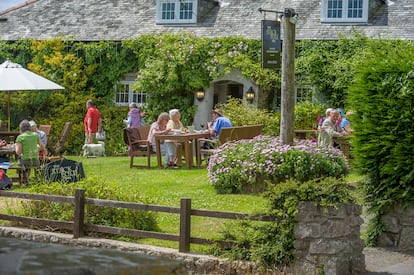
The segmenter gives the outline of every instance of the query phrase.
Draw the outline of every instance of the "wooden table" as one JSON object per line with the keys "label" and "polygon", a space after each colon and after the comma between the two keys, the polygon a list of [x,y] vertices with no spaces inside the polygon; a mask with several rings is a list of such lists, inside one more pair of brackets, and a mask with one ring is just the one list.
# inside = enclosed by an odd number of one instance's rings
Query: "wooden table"
{"label": "wooden table", "polygon": [[334,137],[333,140],[335,143],[339,144],[340,149],[344,154],[347,159],[351,158],[350,157],[350,136],[342,136],[340,137]]}
{"label": "wooden table", "polygon": [[312,134],[316,135],[317,134],[317,130],[294,130],[295,136],[299,139],[305,139],[307,138],[307,134]]}
{"label": "wooden table", "polygon": [[[8,145],[6,146],[0,147],[0,156],[8,156],[12,155],[16,156],[15,147],[13,146]],[[16,159],[17,161],[17,158]]]}
{"label": "wooden table", "polygon": [[[161,168],[163,167],[162,163],[162,159],[160,145],[161,140],[173,140],[179,142],[183,142],[185,150],[186,166],[189,169],[191,169],[193,164],[193,149],[190,141],[193,141],[194,144],[196,144],[199,138],[207,138],[211,135],[207,132],[201,133],[184,133],[176,134],[156,135],[154,136],[156,149],[158,167]],[[198,158],[199,156],[195,156]]]}

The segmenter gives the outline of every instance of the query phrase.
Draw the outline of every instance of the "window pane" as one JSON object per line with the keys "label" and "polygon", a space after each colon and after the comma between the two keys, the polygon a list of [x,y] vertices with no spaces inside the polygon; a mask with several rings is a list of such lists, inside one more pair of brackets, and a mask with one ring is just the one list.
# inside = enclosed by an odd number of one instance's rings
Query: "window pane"
{"label": "window pane", "polygon": [[136,105],[143,106],[141,105],[145,104],[146,100],[146,93],[142,92],[132,92],[132,96],[133,100],[132,101],[136,103],[138,104]]}
{"label": "window pane", "polygon": [[165,20],[173,20],[175,17],[175,3],[163,3],[162,6],[162,19]]}
{"label": "window pane", "polygon": [[193,11],[193,4],[192,2],[188,2],[186,3],[180,3],[180,19],[192,19]]}
{"label": "window pane", "polygon": [[343,0],[328,0],[327,17],[330,18],[342,18]]}
{"label": "window pane", "polygon": [[312,99],[313,92],[311,88],[309,87],[297,87],[296,92],[296,102],[311,101]]}
{"label": "window pane", "polygon": [[363,0],[348,0],[348,18],[360,18],[362,17],[363,5]]}

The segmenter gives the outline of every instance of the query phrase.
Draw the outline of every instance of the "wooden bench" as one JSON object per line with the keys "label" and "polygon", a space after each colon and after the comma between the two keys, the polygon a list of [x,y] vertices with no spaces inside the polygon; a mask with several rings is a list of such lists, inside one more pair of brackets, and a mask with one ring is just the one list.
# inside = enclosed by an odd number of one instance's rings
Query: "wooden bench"
{"label": "wooden bench", "polygon": [[[222,128],[219,135],[217,139],[199,139],[197,143],[196,148],[197,166],[200,167],[202,160],[202,155],[210,155],[221,145],[227,142],[245,139],[251,139],[262,134],[263,124],[257,125],[251,125],[234,127],[226,128]],[[213,149],[206,149],[202,148],[203,143],[207,143],[212,144]]]}
{"label": "wooden bench", "polygon": [[306,139],[310,136],[317,137],[317,130],[294,130],[295,136],[296,138],[301,139]]}

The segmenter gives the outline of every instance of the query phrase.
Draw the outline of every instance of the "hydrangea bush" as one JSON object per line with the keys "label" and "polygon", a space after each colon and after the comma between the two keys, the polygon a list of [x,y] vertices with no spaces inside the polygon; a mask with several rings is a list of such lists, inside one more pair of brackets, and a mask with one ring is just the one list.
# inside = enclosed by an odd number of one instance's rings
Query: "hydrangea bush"
{"label": "hydrangea bush", "polygon": [[253,139],[228,142],[219,147],[211,157],[208,166],[209,181],[215,188],[217,192],[222,194],[247,192],[249,190],[254,190],[263,191],[264,184],[268,182],[275,184],[285,181],[289,179],[294,179],[303,182],[314,179],[328,177],[334,177],[338,178],[346,175],[349,171],[348,164],[342,152],[338,149],[332,147],[326,148],[317,146],[317,143],[311,140],[296,140],[293,146],[282,143],[279,137],[259,136]]}

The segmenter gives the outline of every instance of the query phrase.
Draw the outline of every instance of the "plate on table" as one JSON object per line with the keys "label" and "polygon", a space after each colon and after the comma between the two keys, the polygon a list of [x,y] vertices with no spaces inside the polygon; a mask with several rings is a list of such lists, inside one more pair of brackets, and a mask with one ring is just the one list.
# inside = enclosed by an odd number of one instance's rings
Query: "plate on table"
{"label": "plate on table", "polygon": [[3,169],[8,169],[12,164],[9,162],[3,162],[0,164],[0,168]]}

